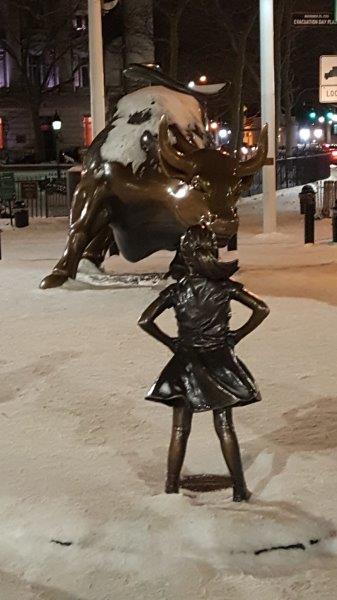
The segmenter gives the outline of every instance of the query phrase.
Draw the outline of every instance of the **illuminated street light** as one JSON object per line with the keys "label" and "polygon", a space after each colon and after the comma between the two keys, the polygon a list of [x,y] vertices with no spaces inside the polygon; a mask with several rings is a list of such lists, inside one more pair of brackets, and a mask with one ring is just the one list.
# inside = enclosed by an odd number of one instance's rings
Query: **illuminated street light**
{"label": "illuminated street light", "polygon": [[322,138],[323,136],[323,129],[319,128],[315,128],[313,134],[316,140],[318,140]]}
{"label": "illuminated street light", "polygon": [[199,82],[204,83],[208,82],[207,81],[207,76],[205,75],[201,75],[199,78]]}
{"label": "illuminated street light", "polygon": [[241,153],[244,155],[247,155],[249,151],[247,147],[243,146],[241,149]]}
{"label": "illuminated street light", "polygon": [[229,134],[228,130],[223,128],[219,130],[219,137],[223,139],[227,138]]}
{"label": "illuminated street light", "polygon": [[212,123],[211,121],[210,128],[214,131],[216,131],[218,128],[218,122],[217,124],[214,120]]}
{"label": "illuminated street light", "polygon": [[325,122],[325,118],[324,116],[320,116],[318,119],[319,124],[320,123],[324,123]]}
{"label": "illuminated street light", "polygon": [[189,89],[190,88],[194,88],[195,87],[195,83],[194,81],[190,81],[188,84]]}
{"label": "illuminated street light", "polygon": [[308,142],[310,138],[310,129],[308,128],[301,128],[299,131],[299,136],[302,142]]}
{"label": "illuminated street light", "polygon": [[55,132],[57,132],[61,130],[62,124],[62,120],[56,110],[52,121],[52,127]]}

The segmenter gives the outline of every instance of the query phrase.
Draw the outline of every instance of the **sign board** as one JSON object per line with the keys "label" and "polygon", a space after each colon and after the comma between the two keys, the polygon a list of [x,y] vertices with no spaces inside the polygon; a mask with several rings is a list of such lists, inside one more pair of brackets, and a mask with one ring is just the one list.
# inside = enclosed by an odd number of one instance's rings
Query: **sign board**
{"label": "sign board", "polygon": [[337,103],[337,55],[326,55],[320,57],[320,86],[319,101],[322,103]]}
{"label": "sign board", "polygon": [[24,181],[20,183],[21,191],[21,196],[22,200],[32,200],[37,198],[38,196],[38,188],[37,181]]}
{"label": "sign board", "polygon": [[311,13],[306,13],[303,12],[299,13],[293,13],[293,26],[300,26],[304,27],[309,26],[324,26],[328,25],[329,26],[337,24],[334,20],[334,16],[333,12]]}

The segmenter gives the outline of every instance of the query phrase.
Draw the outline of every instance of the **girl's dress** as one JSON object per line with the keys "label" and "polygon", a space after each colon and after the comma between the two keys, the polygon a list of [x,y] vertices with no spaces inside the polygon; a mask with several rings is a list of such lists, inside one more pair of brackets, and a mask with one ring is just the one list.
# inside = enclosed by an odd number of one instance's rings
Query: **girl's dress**
{"label": "girl's dress", "polygon": [[179,348],[163,370],[145,398],[172,406],[186,405],[195,412],[227,408],[249,404],[261,400],[260,393],[252,376],[246,367],[235,355],[234,351],[227,341],[229,331],[230,309],[230,302],[236,291],[242,289],[242,285],[229,279],[221,280],[212,280],[197,276],[187,276],[163,290],[161,297],[174,308],[178,325]]}

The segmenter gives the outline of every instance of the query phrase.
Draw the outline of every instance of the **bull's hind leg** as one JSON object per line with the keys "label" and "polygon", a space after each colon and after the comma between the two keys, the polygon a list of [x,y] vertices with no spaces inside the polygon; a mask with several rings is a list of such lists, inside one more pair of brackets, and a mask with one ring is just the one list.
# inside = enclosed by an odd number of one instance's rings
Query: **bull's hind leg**
{"label": "bull's hind leg", "polygon": [[[66,246],[62,258],[55,266],[52,273],[46,277],[41,281],[40,286],[43,289],[51,288],[61,286],[69,277],[75,279],[79,262],[85,250],[96,237],[99,236],[99,232],[107,227],[109,217],[107,212],[104,207],[104,201],[108,195],[107,186],[106,182],[98,182],[91,178],[81,181],[75,193],[73,202],[71,223]],[[103,235],[103,241],[107,237]]]}
{"label": "bull's hind leg", "polygon": [[110,253],[114,255],[118,253],[118,249],[114,239],[113,233],[110,227],[107,225],[102,227],[91,241],[87,246],[84,251],[82,257],[92,262],[98,269],[103,262],[108,251],[110,248]]}

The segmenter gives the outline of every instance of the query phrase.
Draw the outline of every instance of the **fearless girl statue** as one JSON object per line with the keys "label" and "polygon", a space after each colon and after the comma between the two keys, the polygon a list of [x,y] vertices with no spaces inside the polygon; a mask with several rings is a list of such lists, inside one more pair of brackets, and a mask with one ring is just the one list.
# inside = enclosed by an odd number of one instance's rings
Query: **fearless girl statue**
{"label": "fearless girl statue", "polygon": [[[232,479],[233,489],[233,500],[237,502],[248,500],[251,495],[246,485],[242,465],[239,446],[233,423],[232,409],[260,401],[260,393],[252,375],[235,353],[236,344],[255,329],[269,315],[269,309],[263,301],[246,290],[242,284],[230,278],[238,269],[238,261],[220,262],[216,237],[209,225],[204,223],[190,227],[181,239],[179,259],[171,264],[171,275],[176,281],[161,292],[158,297],[144,312],[139,320],[140,327],[170,349],[174,355],[165,367],[148,393],[146,399],[165,404],[173,408],[173,427],[168,456],[166,493],[178,493],[180,476],[194,412],[213,411],[214,427],[220,442],[222,452]],[[159,315],[169,308],[174,308],[178,327],[178,337],[172,338],[161,330],[154,322]],[[238,329],[230,331],[231,301],[237,301],[252,310],[251,317]]]}

